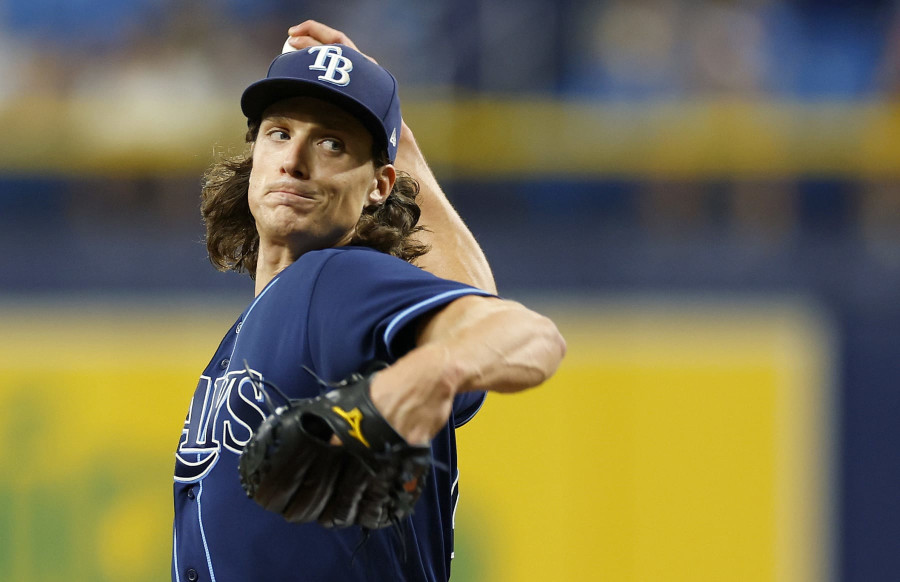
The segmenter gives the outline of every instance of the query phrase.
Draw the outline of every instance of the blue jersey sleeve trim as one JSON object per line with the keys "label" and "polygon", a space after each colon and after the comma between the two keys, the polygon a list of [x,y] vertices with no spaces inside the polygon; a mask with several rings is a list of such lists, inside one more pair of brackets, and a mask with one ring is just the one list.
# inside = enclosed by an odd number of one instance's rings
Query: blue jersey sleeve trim
{"label": "blue jersey sleeve trim", "polygon": [[401,312],[392,319],[385,330],[383,337],[384,343],[389,355],[394,358],[391,347],[391,342],[399,325],[403,323],[408,319],[444,302],[453,297],[460,297],[466,295],[472,295],[493,296],[493,294],[474,288],[465,288],[463,289],[456,289],[442,293],[420,302],[408,308]]}

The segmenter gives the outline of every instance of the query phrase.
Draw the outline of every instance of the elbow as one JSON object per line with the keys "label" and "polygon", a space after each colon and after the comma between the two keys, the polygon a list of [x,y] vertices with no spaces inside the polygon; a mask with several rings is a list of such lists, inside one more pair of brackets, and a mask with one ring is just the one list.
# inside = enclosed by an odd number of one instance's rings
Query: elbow
{"label": "elbow", "polygon": [[565,339],[559,331],[556,325],[551,323],[553,326],[553,341],[557,354],[557,368],[567,353],[567,344]]}
{"label": "elbow", "polygon": [[551,378],[557,370],[566,354],[567,350],[567,343],[554,322],[545,316],[538,315],[539,320],[538,323],[540,331],[538,337],[542,338],[541,342],[543,357],[538,360],[544,365],[540,366],[542,378],[539,383],[543,383]]}

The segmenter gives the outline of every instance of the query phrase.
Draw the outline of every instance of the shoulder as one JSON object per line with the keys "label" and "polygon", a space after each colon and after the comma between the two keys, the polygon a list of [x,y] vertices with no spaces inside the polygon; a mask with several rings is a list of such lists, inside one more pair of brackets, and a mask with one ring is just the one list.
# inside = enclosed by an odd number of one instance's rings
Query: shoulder
{"label": "shoulder", "polygon": [[314,270],[329,277],[350,277],[370,279],[440,279],[434,275],[425,271],[418,267],[398,258],[367,247],[349,246],[315,251],[306,254],[294,265],[301,264],[304,271]]}
{"label": "shoulder", "polygon": [[442,279],[398,258],[369,248],[349,246],[311,251],[302,256],[278,275],[280,293],[295,297],[308,293],[314,301],[347,305],[362,303],[369,305],[374,301],[393,301],[388,299],[428,294],[447,286],[456,287],[461,284]]}
{"label": "shoulder", "polygon": [[391,267],[396,269],[422,271],[419,268],[401,259],[371,248],[359,246],[348,246],[316,251],[327,257],[328,264],[338,264],[344,266],[358,265],[366,267],[374,265],[380,268]]}
{"label": "shoulder", "polygon": [[384,269],[399,270],[422,270],[397,258],[366,247],[339,247],[310,251],[304,254],[277,275],[277,279],[287,279],[304,280],[308,282],[326,269],[331,273],[340,270],[350,271],[369,270],[377,272]]}

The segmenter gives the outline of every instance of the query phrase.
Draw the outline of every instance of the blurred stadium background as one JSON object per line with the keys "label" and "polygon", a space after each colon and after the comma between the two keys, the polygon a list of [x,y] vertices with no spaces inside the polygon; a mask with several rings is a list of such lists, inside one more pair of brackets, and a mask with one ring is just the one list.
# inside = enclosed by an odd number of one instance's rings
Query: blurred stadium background
{"label": "blurred stadium background", "polygon": [[197,202],[201,174],[214,156],[243,147],[239,92],[264,72],[292,24],[313,17],[341,29],[399,77],[406,118],[452,200],[485,247],[502,293],[555,316],[569,341],[571,355],[548,387],[517,397],[492,397],[478,418],[460,432],[463,477],[454,581],[880,581],[900,578],[900,506],[898,502],[900,389],[900,2],[856,0],[464,0],[450,1],[0,0],[0,417],[0,579],[13,581],[160,580],[168,577],[173,453],[198,372],[252,292],[248,278],[216,273],[206,262]]}

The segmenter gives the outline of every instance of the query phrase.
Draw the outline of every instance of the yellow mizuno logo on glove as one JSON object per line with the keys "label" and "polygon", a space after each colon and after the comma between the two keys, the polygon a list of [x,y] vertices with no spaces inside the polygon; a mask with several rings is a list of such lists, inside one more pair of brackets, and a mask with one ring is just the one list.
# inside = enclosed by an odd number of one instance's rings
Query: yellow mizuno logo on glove
{"label": "yellow mizuno logo on glove", "polygon": [[363,415],[359,409],[355,408],[348,412],[335,405],[332,410],[347,421],[346,422],[351,426],[348,434],[362,443],[365,447],[370,448],[370,444],[366,440],[361,432],[360,425],[363,418]]}

